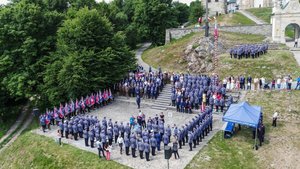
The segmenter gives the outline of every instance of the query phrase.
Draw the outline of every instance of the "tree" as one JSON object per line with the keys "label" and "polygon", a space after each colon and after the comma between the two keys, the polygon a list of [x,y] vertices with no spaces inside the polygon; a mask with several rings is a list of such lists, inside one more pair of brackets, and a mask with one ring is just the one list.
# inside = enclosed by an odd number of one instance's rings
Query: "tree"
{"label": "tree", "polygon": [[198,19],[204,15],[205,11],[202,4],[199,0],[197,0],[190,3],[190,8],[189,21],[190,23],[194,23],[198,21]]}
{"label": "tree", "polygon": [[120,32],[114,33],[112,25],[106,17],[101,16],[99,12],[95,9],[91,10],[87,8],[83,8],[76,12],[75,17],[73,18],[66,19],[62,27],[58,31],[58,37],[57,50],[49,60],[55,62],[47,67],[44,78],[45,84],[43,88],[46,90],[46,94],[52,104],[65,100],[68,98],[73,98],[88,94],[92,91],[97,91],[102,88],[108,87],[123,78],[126,73],[134,67],[136,61],[134,55],[129,50],[125,42],[125,36]]}
{"label": "tree", "polygon": [[154,45],[160,45],[164,44],[165,31],[166,29],[178,26],[177,18],[173,14],[177,12],[176,11],[172,6],[172,0],[139,0],[136,6],[135,12],[134,21],[139,29],[139,36],[143,37],[145,39],[151,40]]}
{"label": "tree", "polygon": [[179,24],[183,24],[187,22],[188,22],[189,14],[189,6],[187,4],[178,2],[173,2],[173,6],[177,12],[177,21]]}
{"label": "tree", "polygon": [[64,17],[64,15],[55,11],[48,10],[45,5],[39,5],[41,1],[34,1],[34,3],[30,3],[26,0],[24,0],[19,2],[3,7],[0,13],[0,61],[4,66],[4,68],[0,70],[0,74],[3,75],[1,81],[4,87],[12,96],[21,98],[25,97],[28,98],[37,92],[37,86],[42,80],[40,72],[43,70],[42,65],[38,65],[44,56],[48,55],[55,50],[56,33],[57,27],[59,27]]}

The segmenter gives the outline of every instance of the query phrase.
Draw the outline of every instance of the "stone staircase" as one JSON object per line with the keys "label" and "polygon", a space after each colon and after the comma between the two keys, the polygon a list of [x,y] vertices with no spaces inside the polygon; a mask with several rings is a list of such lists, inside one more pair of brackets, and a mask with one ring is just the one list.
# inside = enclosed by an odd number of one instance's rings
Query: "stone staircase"
{"label": "stone staircase", "polygon": [[152,109],[161,110],[165,111],[166,110],[170,107],[171,103],[171,88],[172,88],[171,84],[166,84],[163,89],[161,93],[159,95],[157,99],[157,101],[156,99],[151,107]]}

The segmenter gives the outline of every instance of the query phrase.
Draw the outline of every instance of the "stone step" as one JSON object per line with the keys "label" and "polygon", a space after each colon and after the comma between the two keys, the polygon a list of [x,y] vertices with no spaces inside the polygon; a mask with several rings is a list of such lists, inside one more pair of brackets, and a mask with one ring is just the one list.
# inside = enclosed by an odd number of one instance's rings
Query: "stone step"
{"label": "stone step", "polygon": [[153,109],[166,111],[167,109],[167,108],[159,106],[152,106],[151,108]]}
{"label": "stone step", "polygon": [[163,100],[171,100],[171,96],[160,96],[162,97],[158,97],[158,100],[162,99]]}
{"label": "stone step", "polygon": [[160,93],[160,96],[171,96],[171,93]]}
{"label": "stone step", "polygon": [[154,102],[155,105],[170,105],[172,103],[168,102]]}
{"label": "stone step", "polygon": [[157,101],[158,100],[167,100],[171,101],[171,97],[158,97]]}

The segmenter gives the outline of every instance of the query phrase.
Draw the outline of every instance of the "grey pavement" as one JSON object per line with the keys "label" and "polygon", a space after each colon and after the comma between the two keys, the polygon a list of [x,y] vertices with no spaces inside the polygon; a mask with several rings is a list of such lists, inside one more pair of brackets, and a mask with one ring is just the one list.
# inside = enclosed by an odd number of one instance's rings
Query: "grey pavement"
{"label": "grey pavement", "polygon": [[[136,51],[136,57],[138,61],[138,64],[142,66],[143,66],[144,70],[147,71],[149,70],[149,65],[142,60],[142,53],[151,46],[151,43],[142,43],[142,46],[137,50]],[[155,71],[156,69],[155,70],[152,66],[152,71]]]}
{"label": "grey pavement", "polygon": [[238,10],[238,12],[239,12],[256,23],[257,24],[268,24],[266,22],[258,18],[249,12],[244,10]]}
{"label": "grey pavement", "polygon": [[290,49],[290,51],[294,54],[294,58],[295,58],[299,66],[300,66],[300,45],[298,48],[294,48],[294,42],[286,42],[286,44]]}
{"label": "grey pavement", "polygon": [[[158,151],[156,156],[150,156],[150,162],[147,162],[144,158],[143,160],[138,157],[133,159],[131,156],[126,156],[124,152],[121,156],[117,145],[113,144],[113,148],[112,152],[111,159],[115,161],[130,167],[138,169],[147,169],[151,168],[160,169],[167,169],[167,160],[164,159],[164,151]],[[138,116],[138,111],[137,107],[135,103],[130,101],[128,102],[123,102],[116,100],[112,104],[91,112],[89,115],[97,116],[99,120],[106,116],[109,120],[111,117],[113,121],[123,122],[127,123],[131,115]],[[208,141],[220,130],[223,125],[221,119],[222,115],[214,114],[213,131],[209,133],[201,143],[192,151],[188,151],[188,145],[183,146],[183,149],[179,149],[180,160],[175,160],[173,155],[170,161],[170,168],[175,169],[183,169],[203,147],[207,145]],[[177,126],[181,126],[191,120],[196,114],[188,114],[180,113],[170,110],[164,112],[165,116],[165,122],[170,125],[177,124]],[[78,140],[80,141],[75,141],[70,139],[63,138],[61,142],[72,145],[80,149],[92,152],[97,154],[97,149],[95,148],[85,147],[83,138]],[[150,108],[152,107],[142,103],[141,109],[145,114],[147,119],[149,117],[153,117],[162,111],[156,110]],[[56,139],[57,137],[56,127],[52,127],[52,130],[48,131],[44,133],[39,129],[33,130],[32,132]]]}

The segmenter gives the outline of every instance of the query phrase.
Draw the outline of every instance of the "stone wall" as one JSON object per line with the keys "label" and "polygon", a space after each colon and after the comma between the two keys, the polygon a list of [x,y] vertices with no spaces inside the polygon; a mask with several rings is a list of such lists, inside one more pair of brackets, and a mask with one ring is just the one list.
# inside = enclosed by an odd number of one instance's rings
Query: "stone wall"
{"label": "stone wall", "polygon": [[[270,24],[262,24],[262,25],[242,26],[224,26],[218,27],[219,31],[233,32],[237,33],[250,34],[255,34],[267,36],[272,36],[272,25]],[[166,44],[170,42],[173,39],[178,39],[193,32],[200,32],[205,30],[201,28],[176,28],[174,29],[167,29],[166,31],[165,42]],[[212,27],[210,27],[210,33],[212,33],[214,28]]]}
{"label": "stone wall", "polygon": [[[218,2],[214,1],[216,0],[211,0],[211,2],[208,2],[209,15],[211,16],[215,16],[216,14],[216,12],[223,14],[225,14],[225,4],[224,0],[218,0]],[[207,4],[203,3],[204,8],[205,10],[205,5]]]}

